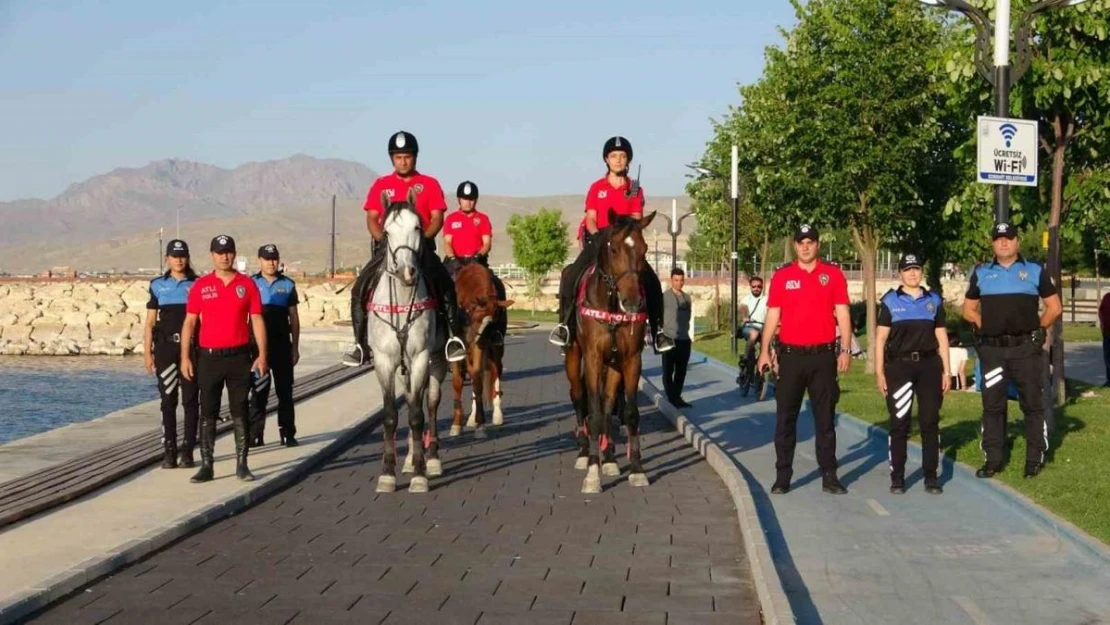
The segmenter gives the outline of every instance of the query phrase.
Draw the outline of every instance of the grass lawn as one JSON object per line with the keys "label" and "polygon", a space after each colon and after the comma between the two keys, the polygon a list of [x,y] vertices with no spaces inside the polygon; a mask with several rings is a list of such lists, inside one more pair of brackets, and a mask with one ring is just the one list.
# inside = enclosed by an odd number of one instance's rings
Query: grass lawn
{"label": "grass lawn", "polygon": [[1063,335],[1065,342],[1102,342],[1102,337],[1101,331],[1095,323],[1078,323],[1065,323]]}
{"label": "grass lawn", "polygon": [[556,312],[546,311],[535,311],[521,308],[519,309],[515,306],[508,308],[508,317],[510,321],[519,321],[523,322],[527,321],[536,322],[557,322],[558,318]]}
{"label": "grass lawn", "polygon": [[[1107,457],[1106,445],[1110,440],[1110,390],[1068,380],[1068,403],[1059,410],[1055,430],[1051,437],[1046,469],[1037,479],[1025,481],[1022,477],[1025,450],[1023,421],[1017,401],[1009,402],[1008,440],[1012,442],[1010,461],[1000,476],[1005,483],[1106,543],[1110,543],[1110,470],[1105,461]],[[979,427],[981,415],[981,396],[977,393],[954,391],[945,396],[941,414],[942,453],[969,466],[978,468],[984,460],[979,446]],[[865,362],[853,361],[851,371],[841,376],[841,397],[837,410],[887,428],[889,419],[884,400],[875,385],[874,377],[865,373]],[[722,333],[702,335],[693,348],[728,364],[734,363],[729,351],[729,337]],[[1081,397],[1086,392],[1094,393],[1093,397]]]}

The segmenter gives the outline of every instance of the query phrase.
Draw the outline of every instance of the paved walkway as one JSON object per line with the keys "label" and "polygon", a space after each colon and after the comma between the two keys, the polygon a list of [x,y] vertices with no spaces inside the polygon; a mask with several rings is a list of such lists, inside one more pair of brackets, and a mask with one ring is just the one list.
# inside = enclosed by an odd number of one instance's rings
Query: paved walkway
{"label": "paved walkway", "polygon": [[1104,363],[1101,343],[1073,343],[1067,345],[1065,351],[1065,372],[1067,377],[1096,385],[1106,384],[1106,371]]}
{"label": "paved walkway", "polygon": [[[446,441],[443,478],[433,479],[431,494],[407,494],[407,476],[400,477],[397,494],[375,495],[374,484],[380,465],[380,429],[365,436],[288,489],[240,515],[215,524],[72,596],[31,622],[76,625],[88,623],[415,623],[642,624],[758,624],[758,607],[731,500],[719,477],[655,410],[643,405],[645,466],[653,485],[635,490],[623,478],[604,478],[604,493],[588,498],[579,493],[583,473],[573,470],[574,449],[565,378],[555,352],[536,333],[509,343],[505,384],[505,425],[482,442],[468,434]],[[447,421],[450,397],[441,406],[440,422]]]}
{"label": "paved walkway", "polygon": [[[1064,539],[984,483],[947,465],[942,478],[946,493],[937,497],[923,493],[919,455],[907,464],[909,490],[903,496],[890,495],[886,444],[867,437],[863,428],[849,426],[850,417],[840,416],[837,430],[841,480],[850,491],[845,497],[822,494],[814,455],[812,417],[806,412],[799,418],[794,490],[784,496],[769,496],[774,477],[774,401],[760,402],[740,398],[734,382],[735,370],[694,353],[684,395],[695,406],[681,412],[734,457],[749,484],[780,575],[799,623],[837,625],[936,624],[1010,625],[1052,623],[1110,623],[1110,565]],[[645,355],[645,373],[656,386],[662,388],[658,356]]]}

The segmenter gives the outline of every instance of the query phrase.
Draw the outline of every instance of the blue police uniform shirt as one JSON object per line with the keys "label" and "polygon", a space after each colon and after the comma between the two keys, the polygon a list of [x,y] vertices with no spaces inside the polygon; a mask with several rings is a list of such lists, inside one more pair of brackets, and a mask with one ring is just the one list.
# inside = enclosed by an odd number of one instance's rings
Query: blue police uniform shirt
{"label": "blue police uniform shirt", "polygon": [[921,295],[916,297],[904,291],[902,287],[888,291],[881,299],[878,325],[891,328],[886,344],[886,351],[893,354],[936,350],[940,347],[935,334],[936,329],[945,327],[946,314],[941,296],[923,287]]}
{"label": "blue police uniform shirt", "polygon": [[1007,269],[995,260],[978,265],[972,271],[965,299],[981,301],[982,327],[980,331],[985,336],[1019,335],[1033,332],[1039,328],[1040,320],[1039,306],[1040,300],[1057,294],[1057,289],[1041,264],[1019,257]]}
{"label": "blue police uniform shirt", "polygon": [[281,341],[286,344],[291,342],[289,316],[289,309],[299,304],[295,281],[281,273],[277,275],[272,283],[260,273],[256,273],[251,277],[259,289],[263,311],[263,316],[267,331],[268,342]]}
{"label": "blue police uniform shirt", "polygon": [[180,333],[186,314],[186,305],[189,292],[196,280],[196,275],[190,275],[180,280],[174,279],[169,271],[161,276],[150,281],[149,290],[150,296],[146,308],[158,311],[155,324],[155,332],[164,335],[171,335]]}

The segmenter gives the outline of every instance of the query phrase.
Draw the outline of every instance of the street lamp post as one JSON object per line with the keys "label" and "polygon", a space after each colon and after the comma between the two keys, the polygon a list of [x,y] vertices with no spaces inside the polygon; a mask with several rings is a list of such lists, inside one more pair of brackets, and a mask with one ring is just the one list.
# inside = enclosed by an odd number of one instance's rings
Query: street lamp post
{"label": "street lamp post", "polygon": [[[1029,68],[1032,58],[1032,51],[1030,42],[1032,18],[1043,11],[1081,4],[1087,0],[1043,0],[1035,4],[1023,13],[1017,24],[1016,32],[1013,37],[1017,43],[1016,65],[1011,68],[1010,59],[1011,35],[1011,0],[996,0],[996,19],[992,22],[987,13],[963,0],[919,0],[922,4],[943,8],[963,14],[974,24],[976,31],[975,63],[978,71],[983,78],[993,85],[995,93],[995,114],[999,117],[1010,117],[1010,90]],[[1009,185],[999,184],[994,187],[995,223],[1010,221]],[[993,33],[993,64],[988,64],[987,55],[992,48],[992,29]]]}
{"label": "street lamp post", "polygon": [[677,237],[681,234],[682,222],[693,214],[688,212],[679,217],[677,213],[677,200],[672,199],[672,208],[670,216],[663,214],[662,216],[668,221],[668,232],[671,237],[671,249],[672,259],[671,268],[674,269],[677,265]]}

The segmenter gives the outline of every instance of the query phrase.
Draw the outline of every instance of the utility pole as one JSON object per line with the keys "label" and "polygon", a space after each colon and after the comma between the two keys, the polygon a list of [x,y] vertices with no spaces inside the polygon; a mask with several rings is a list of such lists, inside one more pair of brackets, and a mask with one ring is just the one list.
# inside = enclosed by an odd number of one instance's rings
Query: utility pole
{"label": "utility pole", "polygon": [[331,206],[331,222],[330,245],[329,276],[331,278],[335,278],[336,264],[336,248],[335,244],[336,230],[336,195],[333,194]]}

